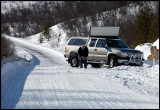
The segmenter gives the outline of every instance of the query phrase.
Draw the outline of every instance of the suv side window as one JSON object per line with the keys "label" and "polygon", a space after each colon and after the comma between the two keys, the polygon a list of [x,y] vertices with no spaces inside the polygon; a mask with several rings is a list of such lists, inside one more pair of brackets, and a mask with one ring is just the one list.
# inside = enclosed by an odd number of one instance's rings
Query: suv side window
{"label": "suv side window", "polygon": [[68,45],[73,45],[76,39],[71,39],[68,43]]}
{"label": "suv side window", "polygon": [[96,47],[105,47],[106,44],[104,40],[100,39],[99,39],[96,45]]}
{"label": "suv side window", "polygon": [[89,46],[90,47],[94,47],[95,44],[97,39],[91,39]]}
{"label": "suv side window", "polygon": [[87,39],[76,39],[76,42],[75,40],[74,45],[85,45],[87,41]]}
{"label": "suv side window", "polygon": [[87,39],[71,39],[68,43],[68,45],[85,45],[87,41]]}

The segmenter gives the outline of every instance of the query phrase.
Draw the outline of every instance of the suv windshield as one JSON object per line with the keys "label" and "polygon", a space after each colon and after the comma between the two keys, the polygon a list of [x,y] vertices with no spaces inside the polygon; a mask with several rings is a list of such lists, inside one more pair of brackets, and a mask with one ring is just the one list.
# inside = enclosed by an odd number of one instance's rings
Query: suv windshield
{"label": "suv windshield", "polygon": [[127,44],[123,41],[121,40],[110,40],[106,39],[106,40],[108,47],[122,48],[128,48]]}

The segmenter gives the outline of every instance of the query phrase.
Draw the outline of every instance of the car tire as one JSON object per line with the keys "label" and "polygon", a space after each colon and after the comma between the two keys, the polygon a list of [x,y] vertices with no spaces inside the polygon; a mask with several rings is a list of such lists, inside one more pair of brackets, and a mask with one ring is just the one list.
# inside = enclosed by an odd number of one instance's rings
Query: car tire
{"label": "car tire", "polygon": [[79,67],[79,63],[78,56],[72,56],[70,59],[70,63],[72,67]]}
{"label": "car tire", "polygon": [[118,65],[118,61],[116,56],[111,56],[109,62],[109,67],[112,68]]}

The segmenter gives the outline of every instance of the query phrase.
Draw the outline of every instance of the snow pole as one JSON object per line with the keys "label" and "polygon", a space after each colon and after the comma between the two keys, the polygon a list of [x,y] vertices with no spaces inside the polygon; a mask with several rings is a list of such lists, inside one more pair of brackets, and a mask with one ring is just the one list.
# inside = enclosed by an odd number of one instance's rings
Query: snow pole
{"label": "snow pole", "polygon": [[153,68],[155,65],[155,53],[153,53]]}

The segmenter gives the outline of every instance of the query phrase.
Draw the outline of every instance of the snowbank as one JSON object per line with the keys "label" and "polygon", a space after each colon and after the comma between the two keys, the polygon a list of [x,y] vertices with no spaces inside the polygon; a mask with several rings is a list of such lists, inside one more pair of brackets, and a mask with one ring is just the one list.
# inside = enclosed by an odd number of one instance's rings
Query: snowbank
{"label": "snowbank", "polygon": [[19,47],[15,47],[15,55],[23,59],[26,59],[27,61],[31,61],[33,58],[31,54],[26,51],[25,51]]}
{"label": "snowbank", "polygon": [[152,54],[151,53],[150,50],[151,46],[156,46],[158,50],[159,48],[159,39],[158,39],[153,43],[147,43],[141,44],[135,47],[135,49],[142,51],[144,54],[144,59],[147,60],[148,56]]}
{"label": "snowbank", "polygon": [[152,46],[156,46],[158,50],[159,48],[159,39],[157,39],[153,44]]}
{"label": "snowbank", "polygon": [[145,43],[140,45],[139,45],[134,48],[138,50],[139,50],[144,53],[144,59],[147,60],[148,56],[151,54],[150,49],[152,45],[151,43]]}
{"label": "snowbank", "polygon": [[7,63],[7,66],[6,66],[8,69],[9,70],[13,68],[14,68],[18,67],[16,65],[24,66],[28,65],[28,63],[32,64],[34,61],[31,63],[32,59],[33,61],[33,56],[29,53],[28,52],[23,50],[19,47],[15,47],[15,56],[11,56],[6,58],[2,60],[1,59],[1,64],[2,66],[0,67],[4,67],[4,63],[6,65]]}
{"label": "snowbank", "polygon": [[31,61],[33,59],[32,55],[25,51],[18,51],[16,54],[18,57],[26,59],[27,61]]}
{"label": "snowbank", "polygon": [[54,62],[60,63],[58,62],[63,62],[63,64],[66,64],[67,63],[64,58],[64,55],[61,53],[54,50],[52,49],[54,48],[48,48],[43,46],[32,44],[34,43],[27,42],[23,40],[25,39],[17,38],[10,37],[6,35],[5,36],[5,37],[18,44],[25,46],[27,46],[27,48],[33,49],[37,51],[41,51],[39,52],[43,51],[43,54],[51,59],[56,59],[56,61]]}

